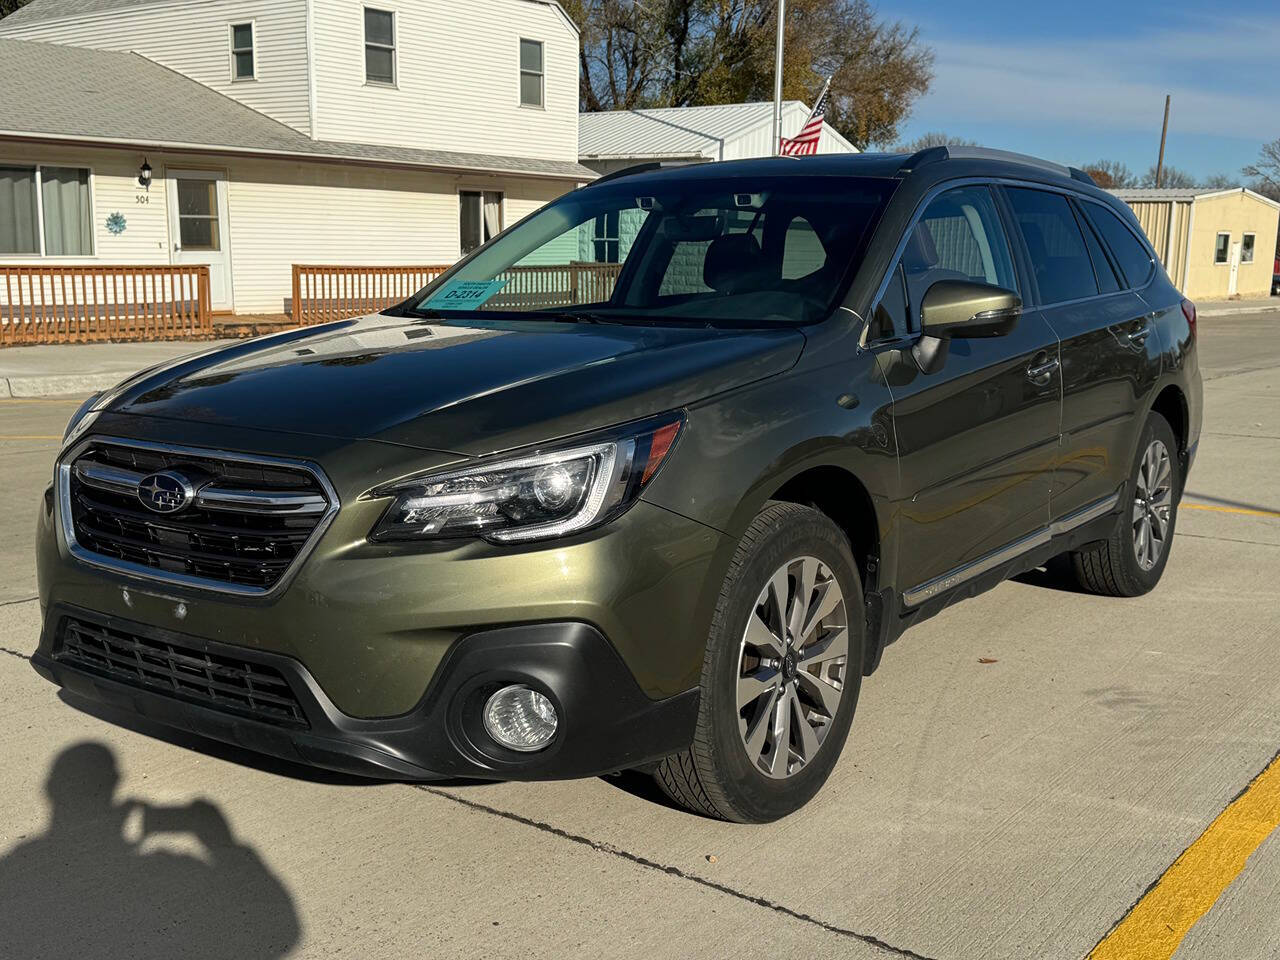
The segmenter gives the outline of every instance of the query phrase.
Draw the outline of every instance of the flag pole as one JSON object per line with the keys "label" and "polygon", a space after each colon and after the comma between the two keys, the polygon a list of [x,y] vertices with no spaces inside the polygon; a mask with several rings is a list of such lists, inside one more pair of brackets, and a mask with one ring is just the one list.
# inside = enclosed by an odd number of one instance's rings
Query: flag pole
{"label": "flag pole", "polygon": [[783,71],[783,50],[785,26],[785,0],[777,0],[777,26],[775,60],[775,74],[773,116],[773,155],[778,156],[781,152],[781,126]]}

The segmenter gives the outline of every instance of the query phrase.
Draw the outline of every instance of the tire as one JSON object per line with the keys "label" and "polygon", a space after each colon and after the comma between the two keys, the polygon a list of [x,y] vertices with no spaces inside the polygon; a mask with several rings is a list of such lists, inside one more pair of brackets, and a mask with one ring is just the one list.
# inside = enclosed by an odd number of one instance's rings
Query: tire
{"label": "tire", "polygon": [[[660,761],[653,775],[661,788],[674,802],[703,815],[738,822],[771,822],[807,804],[826,781],[847,738],[860,689],[865,638],[865,613],[859,577],[847,537],[827,516],[806,506],[770,501],[752,523],[739,544],[721,588],[708,639],[700,685],[701,693],[695,737],[689,749]],[[795,604],[799,583],[812,582],[808,603]],[[785,729],[786,749],[780,751],[778,730]],[[841,626],[848,643],[841,664]],[[837,586],[841,600],[837,606],[832,587]],[[787,592],[790,603],[773,599]]]}
{"label": "tire", "polygon": [[[1109,538],[1089,544],[1071,554],[1076,578],[1081,587],[1090,592],[1107,596],[1134,597],[1150,592],[1160,580],[1168,560],[1174,537],[1179,502],[1182,491],[1177,441],[1167,421],[1159,413],[1151,413],[1144,428],[1126,490],[1126,507],[1117,518],[1116,527]],[[1149,502],[1157,506],[1152,510],[1144,507],[1144,479],[1151,468],[1147,459],[1155,445],[1161,446],[1168,459],[1168,477],[1157,483],[1154,497],[1147,491]],[[1153,557],[1149,551],[1141,557],[1140,525],[1144,512],[1149,531],[1148,545],[1153,545],[1160,526],[1159,518],[1162,513],[1167,515],[1157,555]]]}

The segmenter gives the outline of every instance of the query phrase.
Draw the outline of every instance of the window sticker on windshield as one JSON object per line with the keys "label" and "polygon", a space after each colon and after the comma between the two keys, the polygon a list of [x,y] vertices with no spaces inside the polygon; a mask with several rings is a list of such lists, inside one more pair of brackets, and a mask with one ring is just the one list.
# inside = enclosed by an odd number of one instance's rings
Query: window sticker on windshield
{"label": "window sticker on windshield", "polygon": [[485,281],[453,281],[429,299],[423,306],[441,310],[460,310],[477,309],[506,285],[507,279]]}

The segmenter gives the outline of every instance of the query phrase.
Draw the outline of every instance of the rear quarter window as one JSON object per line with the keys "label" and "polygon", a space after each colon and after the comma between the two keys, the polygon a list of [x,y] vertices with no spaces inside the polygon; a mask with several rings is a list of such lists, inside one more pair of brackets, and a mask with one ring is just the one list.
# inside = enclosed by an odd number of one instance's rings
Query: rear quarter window
{"label": "rear quarter window", "polygon": [[1103,239],[1124,276],[1127,286],[1131,288],[1144,286],[1153,272],[1152,258],[1145,247],[1113,212],[1095,203],[1083,203],[1086,215]]}

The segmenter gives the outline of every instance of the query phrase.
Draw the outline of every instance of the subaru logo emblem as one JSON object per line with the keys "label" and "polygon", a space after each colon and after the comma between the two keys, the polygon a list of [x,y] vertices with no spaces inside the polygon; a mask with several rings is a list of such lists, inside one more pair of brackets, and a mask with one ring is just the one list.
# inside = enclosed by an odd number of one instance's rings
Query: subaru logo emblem
{"label": "subaru logo emblem", "polygon": [[194,498],[195,492],[190,482],[179,474],[169,471],[163,471],[146,476],[139,482],[137,494],[142,504],[151,510],[160,513],[174,513],[189,505]]}

